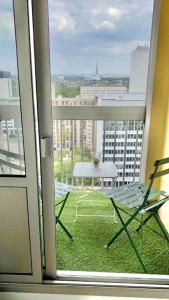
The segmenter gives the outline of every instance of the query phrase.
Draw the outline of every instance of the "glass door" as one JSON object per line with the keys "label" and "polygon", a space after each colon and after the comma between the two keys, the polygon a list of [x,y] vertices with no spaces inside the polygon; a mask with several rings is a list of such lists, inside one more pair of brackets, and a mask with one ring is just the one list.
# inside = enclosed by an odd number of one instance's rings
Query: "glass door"
{"label": "glass door", "polygon": [[[44,220],[47,274],[52,278],[56,278],[56,267],[60,276],[75,274],[81,274],[85,276],[83,272],[109,272],[110,276],[125,273],[127,279],[129,274],[143,273],[126,238],[124,244],[119,243],[105,252],[105,247],[110,235],[110,231],[115,235],[119,225],[119,220],[113,222],[112,206],[101,193],[81,205],[79,218],[77,222],[77,193],[79,198],[85,199],[85,193],[95,185],[97,189],[101,184],[101,180],[81,179],[79,185],[75,180],[75,171],[77,164],[85,166],[92,163],[92,152],[101,152],[102,163],[115,165],[118,173],[118,179],[113,187],[119,188],[124,184],[136,183],[145,176],[142,168],[142,157],[144,145],[144,124],[146,110],[150,100],[147,95],[147,79],[149,79],[149,61],[152,52],[150,48],[152,19],[154,24],[158,20],[157,11],[159,7],[156,1],[146,1],[144,9],[137,0],[128,4],[123,1],[98,1],[94,4],[87,2],[45,1],[41,2],[33,1],[33,15],[37,84],[38,106],[41,146],[42,183],[44,206]],[[62,214],[63,218],[58,222],[59,211],[55,207],[57,203],[57,192],[58,180],[60,186],[74,189],[74,183],[77,192],[72,192]],[[105,177],[102,187],[112,187],[112,178]],[[151,274],[162,274],[163,269],[152,265]],[[151,233],[145,237],[153,244],[160,244],[159,240],[151,239]],[[151,251],[144,251],[144,257],[150,259]],[[129,256],[129,261],[125,259],[123,255],[127,249]],[[51,65],[49,59],[49,45],[51,52]],[[96,219],[97,210],[100,218]],[[142,22],[143,17],[147,22]],[[136,242],[140,245],[136,237]]]}
{"label": "glass door", "polygon": [[41,256],[40,245],[39,222],[38,199],[38,186],[37,165],[34,120],[33,94],[31,68],[28,17],[28,4],[26,0],[13,1],[11,0],[6,0],[0,2],[0,90],[0,242],[0,281],[11,282],[41,282],[42,278],[41,271]]}

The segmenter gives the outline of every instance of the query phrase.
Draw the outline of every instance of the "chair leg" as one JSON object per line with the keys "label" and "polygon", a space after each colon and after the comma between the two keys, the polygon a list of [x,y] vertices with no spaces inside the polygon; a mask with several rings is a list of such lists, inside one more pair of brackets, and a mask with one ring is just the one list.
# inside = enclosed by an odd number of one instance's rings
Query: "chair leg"
{"label": "chair leg", "polygon": [[74,238],[63,224],[56,216],[56,225],[58,223],[62,228],[67,235],[71,240],[74,240]]}
{"label": "chair leg", "polygon": [[59,218],[62,212],[67,201],[68,197],[70,193],[69,191],[66,195],[66,196],[63,201],[63,203],[58,214],[58,218]]}
{"label": "chair leg", "polygon": [[74,240],[74,238],[63,224],[60,220],[60,217],[65,205],[67,200],[70,193],[69,191],[66,195],[66,196],[63,201],[63,203],[57,216],[56,217],[56,226],[57,224],[57,223],[61,226],[64,231],[68,236],[71,240]]}
{"label": "chair leg", "polygon": [[[132,246],[139,261],[145,273],[147,273],[147,270],[143,261],[138,250],[137,249],[130,235],[130,233],[127,228],[129,224],[126,223],[128,222],[124,223],[124,222],[121,216],[121,215],[118,210],[116,206],[115,207],[116,211],[119,218],[126,233]],[[133,219],[134,217],[132,217],[132,221]],[[132,215],[134,216],[134,214]]]}
{"label": "chair leg", "polygon": [[137,232],[139,232],[139,231],[149,220],[152,216],[151,214],[146,218],[145,219],[136,229]]}
{"label": "chair leg", "polygon": [[109,239],[109,242],[103,247],[106,248],[110,247],[110,246],[118,237],[124,230],[124,228],[121,228],[113,237],[110,241]]}
{"label": "chair leg", "polygon": [[[165,239],[166,237],[160,233],[156,230],[152,228],[147,225],[146,225],[149,220],[153,217],[154,213],[150,213],[148,217],[146,218],[145,219],[142,223],[143,224],[141,224],[134,230],[137,232],[139,232],[142,227],[143,229],[144,224],[147,228],[148,229],[152,231],[152,232],[156,234]],[[138,221],[140,222],[139,219]]]}
{"label": "chair leg", "polygon": [[169,238],[165,231],[165,229],[164,229],[162,224],[161,224],[159,220],[156,212],[155,211],[153,215],[157,222],[164,236],[168,243],[169,245]]}
{"label": "chair leg", "polygon": [[[108,248],[119,236],[123,231],[125,231],[124,225],[112,238],[104,247],[104,248]],[[138,209],[128,220],[126,223],[124,223],[126,227],[129,225],[138,213]],[[120,214],[117,208],[117,207],[114,202],[112,198],[109,199],[111,200],[113,207],[114,205],[114,208],[117,214],[119,216]],[[118,211],[118,214],[117,212]]]}

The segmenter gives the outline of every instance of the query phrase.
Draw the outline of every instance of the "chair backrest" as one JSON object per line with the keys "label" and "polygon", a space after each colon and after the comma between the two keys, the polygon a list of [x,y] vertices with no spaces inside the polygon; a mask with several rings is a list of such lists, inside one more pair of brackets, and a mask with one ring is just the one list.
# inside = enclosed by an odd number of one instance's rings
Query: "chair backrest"
{"label": "chair backrest", "polygon": [[155,179],[165,175],[169,174],[169,168],[164,169],[160,171],[159,172],[159,167],[160,167],[166,164],[169,164],[169,157],[167,158],[165,158],[160,160],[156,160],[154,163],[154,171],[150,176],[149,178],[150,180],[149,186],[144,199],[144,204],[146,203],[150,193],[152,185],[153,185]]}
{"label": "chair backrest", "polygon": [[155,170],[154,168],[154,172],[150,175],[150,180],[154,180],[156,178],[169,174],[169,168],[167,168],[164,170],[158,171],[158,168],[161,166],[169,163],[169,157],[164,159],[158,160],[156,160],[154,164]]}

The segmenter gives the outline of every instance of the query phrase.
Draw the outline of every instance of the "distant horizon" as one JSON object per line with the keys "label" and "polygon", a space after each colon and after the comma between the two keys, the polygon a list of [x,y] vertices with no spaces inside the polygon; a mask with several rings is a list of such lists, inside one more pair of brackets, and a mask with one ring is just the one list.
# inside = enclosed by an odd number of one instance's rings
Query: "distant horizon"
{"label": "distant horizon", "polygon": [[[91,76],[95,76],[95,74],[93,73],[51,73],[51,76],[85,76],[89,75]],[[115,76],[119,76],[130,77],[130,74],[126,74],[114,73],[98,73],[97,77],[98,75],[98,77],[104,75],[104,76],[107,75],[111,75],[115,77]],[[18,77],[18,74],[13,73],[8,70],[6,70],[0,69],[0,73],[1,71],[4,72],[9,72],[11,75],[12,76]]]}
{"label": "distant horizon", "polygon": [[104,76],[106,75],[119,76],[123,76],[127,77],[125,76],[129,77],[131,75],[129,74],[113,73],[98,73],[98,75],[95,75],[95,73],[53,73],[50,75],[63,76],[88,76],[86,75],[95,76],[99,76],[97,77],[104,75]]}

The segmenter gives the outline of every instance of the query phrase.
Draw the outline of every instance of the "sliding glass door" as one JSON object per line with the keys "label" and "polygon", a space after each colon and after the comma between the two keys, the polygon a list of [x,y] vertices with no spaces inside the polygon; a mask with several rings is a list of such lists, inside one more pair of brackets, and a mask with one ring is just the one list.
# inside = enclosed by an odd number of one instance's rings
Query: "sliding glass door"
{"label": "sliding glass door", "polygon": [[29,31],[28,8],[28,4],[26,0],[17,1],[7,0],[0,2],[0,69],[0,172],[0,271],[0,281],[11,282],[41,282],[42,278],[41,269],[41,261],[38,200],[38,185],[37,166],[34,111],[32,80],[30,54]]}

